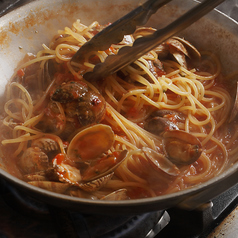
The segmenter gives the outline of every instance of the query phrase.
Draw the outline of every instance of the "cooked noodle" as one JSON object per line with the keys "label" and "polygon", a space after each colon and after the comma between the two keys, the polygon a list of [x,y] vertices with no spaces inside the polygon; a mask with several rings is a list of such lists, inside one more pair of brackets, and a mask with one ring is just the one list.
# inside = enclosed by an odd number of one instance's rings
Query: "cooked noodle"
{"label": "cooked noodle", "polygon": [[[2,124],[5,129],[2,135],[2,145],[4,145],[7,160],[9,155],[7,151],[12,145],[14,150],[10,156],[12,161],[16,163],[33,140],[40,138],[50,138],[57,142],[61,154],[67,155],[67,145],[61,135],[67,128],[68,122],[74,122],[72,118],[67,117],[66,109],[58,102],[53,102],[50,107],[57,111],[57,117],[54,121],[57,130],[53,132],[42,130],[40,125],[44,119],[50,98],[57,85],[65,82],[58,76],[54,76],[49,83],[45,81],[45,68],[51,61],[56,62],[56,73],[65,74],[65,79],[83,83],[91,90],[102,95],[106,101],[106,111],[101,124],[110,125],[114,132],[115,142],[110,151],[129,150],[125,161],[114,171],[114,175],[101,191],[95,192],[91,195],[100,198],[120,188],[127,188],[129,198],[151,197],[174,192],[202,183],[219,174],[229,165],[235,162],[233,157],[237,152],[237,130],[230,131],[228,123],[229,115],[233,105],[230,94],[222,81],[221,68],[219,60],[213,53],[201,52],[203,58],[200,69],[194,68],[186,68],[170,58],[161,61],[165,70],[163,74],[155,74],[151,68],[150,62],[154,62],[158,57],[158,53],[154,50],[123,69],[121,73],[108,76],[100,82],[88,82],[83,78],[83,74],[92,70],[97,62],[103,62],[108,54],[115,54],[125,43],[113,45],[106,51],[92,52],[86,55],[86,61],[77,63],[70,63],[71,58],[79,48],[99,31],[101,26],[96,22],[87,27],[77,20],[71,29],[67,27],[59,32],[48,46],[43,45],[43,50],[38,52],[36,56],[22,63],[16,70],[7,88],[4,119]],[[143,152],[141,148],[149,148],[163,155],[163,135],[152,134],[144,129],[144,123],[150,116],[152,112],[165,109],[182,113],[185,117],[184,121],[174,121],[178,128],[191,134],[201,141],[203,152],[197,161],[190,165],[178,166],[180,172],[177,176],[173,176],[153,167]],[[32,79],[18,73],[36,64],[39,70]],[[39,86],[37,90],[31,91],[30,87],[32,80],[38,80]],[[86,193],[79,193],[84,197],[92,197]],[[73,192],[68,194],[79,194]]]}

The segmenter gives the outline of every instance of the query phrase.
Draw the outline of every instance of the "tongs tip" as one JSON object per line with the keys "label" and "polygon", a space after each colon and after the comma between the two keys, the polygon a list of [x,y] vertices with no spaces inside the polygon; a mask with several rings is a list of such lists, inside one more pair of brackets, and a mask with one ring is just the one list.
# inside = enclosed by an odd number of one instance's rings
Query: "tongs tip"
{"label": "tongs tip", "polygon": [[[95,66],[92,72],[89,72],[84,75],[85,80],[94,80],[106,77],[108,75],[116,72],[125,66],[133,62],[143,55],[151,50],[166,40],[189,26],[223,2],[225,0],[205,0],[189,11],[163,29],[158,30],[152,35],[136,39],[132,46],[125,46],[120,49],[116,55],[110,55],[105,59],[104,63],[100,63]],[[116,42],[119,43],[125,34],[133,34],[137,26],[143,24],[145,19],[147,20],[160,7],[171,1],[172,0],[149,0],[140,7],[137,8],[102,31],[93,37],[89,42],[85,43],[73,57],[71,61],[82,60],[87,51],[98,50],[105,50],[105,46],[109,48],[111,44]],[[157,9],[154,9],[155,5]]]}

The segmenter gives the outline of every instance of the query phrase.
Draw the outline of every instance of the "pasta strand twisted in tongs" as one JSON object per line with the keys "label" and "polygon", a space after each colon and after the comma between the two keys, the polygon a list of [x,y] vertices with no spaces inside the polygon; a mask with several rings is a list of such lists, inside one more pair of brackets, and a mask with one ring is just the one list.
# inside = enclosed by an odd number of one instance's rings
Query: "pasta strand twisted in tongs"
{"label": "pasta strand twisted in tongs", "polygon": [[[133,46],[127,46],[123,47],[119,50],[117,55],[109,55],[103,63],[100,63],[95,66],[93,71],[85,74],[84,78],[88,80],[103,78],[118,71],[127,65],[133,62],[163,42],[177,33],[183,30],[198,20],[225,0],[205,0],[201,3],[200,3],[173,22],[167,26],[154,32],[152,35],[139,38],[135,40]],[[76,53],[73,57],[71,61],[77,62],[82,61],[87,53],[93,51],[102,51],[108,49],[112,44],[116,44],[122,41],[124,35],[132,34],[135,30],[137,26],[141,26],[145,24],[151,16],[153,14],[160,8],[172,0],[148,0],[143,4],[113,23],[97,34],[89,41],[84,44]]]}

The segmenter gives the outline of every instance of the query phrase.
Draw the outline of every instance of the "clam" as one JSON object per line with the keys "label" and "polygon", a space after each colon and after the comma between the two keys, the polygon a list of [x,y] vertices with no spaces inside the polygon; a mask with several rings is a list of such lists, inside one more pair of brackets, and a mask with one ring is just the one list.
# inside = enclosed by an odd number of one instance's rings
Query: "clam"
{"label": "clam", "polygon": [[202,147],[201,143],[198,138],[187,132],[178,130],[173,130],[175,131],[167,131],[163,133],[163,148],[166,156],[169,160],[175,164],[180,165],[189,165],[195,162],[200,156],[202,152]]}
{"label": "clam", "polygon": [[168,46],[169,51],[180,65],[186,68],[187,68],[186,55],[188,58],[188,52],[184,45],[179,41],[173,38],[171,38],[166,41],[166,45]]}
{"label": "clam", "polygon": [[122,150],[124,151],[115,152],[91,162],[90,166],[83,172],[81,173],[79,169],[63,162],[63,161],[58,161],[56,157],[53,161],[53,165],[59,177],[60,181],[68,183],[72,185],[78,186],[82,189],[86,191],[90,192],[98,190],[104,186],[112,177],[116,168],[126,159],[127,154],[127,150]]}
{"label": "clam", "polygon": [[183,122],[185,121],[185,117],[183,113],[170,110],[166,110],[160,109],[162,110],[157,110],[152,113],[151,114],[145,122],[144,125],[144,129],[154,134],[159,135],[164,132],[168,130],[179,130],[178,125],[177,127],[176,122]]}
{"label": "clam", "polygon": [[55,192],[58,193],[65,193],[66,191],[70,186],[68,183],[55,182],[49,181],[29,181],[31,182],[27,182],[30,184],[37,187],[48,190],[49,191]]}
{"label": "clam", "polygon": [[127,150],[122,150],[124,151],[117,151],[113,153],[103,157],[99,159],[92,163],[91,164],[85,172],[83,173],[82,178],[83,181],[91,181],[97,179],[106,175],[112,172],[124,161],[126,157],[128,152]]}
{"label": "clam", "polygon": [[[159,59],[163,59],[167,58],[169,54],[173,55],[173,56],[180,65],[186,68],[187,68],[186,56],[187,57],[193,59],[193,61],[197,62],[200,60],[201,56],[200,52],[190,43],[182,38],[175,36],[166,41],[155,48],[155,52],[159,55]],[[135,31],[133,35],[135,39],[139,38],[140,37],[145,37],[153,34],[156,30],[157,29],[146,27],[140,27]]]}
{"label": "clam", "polygon": [[138,28],[137,28],[133,34],[133,37],[136,39],[140,37],[143,37],[152,35],[156,30],[155,28],[149,27],[140,27]]}
{"label": "clam", "polygon": [[[166,157],[173,163],[177,165],[187,165],[191,164],[197,160],[200,156],[202,152],[202,148],[201,143],[198,138],[187,132],[179,130],[175,123],[168,118],[173,117],[177,121],[184,121],[184,115],[178,112],[172,112],[168,110],[159,110],[154,112],[150,116],[146,121],[144,125],[144,129],[154,134],[162,137],[163,149]],[[161,159],[155,152],[151,152],[157,157]]]}
{"label": "clam", "polygon": [[126,200],[127,198],[127,194],[126,196],[127,189],[120,189],[118,190],[117,190],[101,198],[100,200],[111,200],[115,201]]}
{"label": "clam", "polygon": [[[69,145],[68,150],[66,156],[56,156],[53,160],[53,166],[55,170],[59,177],[59,181],[65,182],[77,186],[86,191],[95,191],[99,189],[105,185],[111,178],[115,170],[126,158],[127,154],[127,150],[120,151],[116,151],[112,153],[108,152],[108,151],[112,146],[114,142],[114,134],[110,126],[99,124],[87,128],[79,132],[72,140]],[[77,163],[78,167],[75,167]]]}
{"label": "clam", "polygon": [[80,187],[82,189],[88,192],[96,191],[103,187],[112,177],[116,168],[125,160],[127,153],[126,149],[125,151],[116,152],[98,159],[88,167],[85,171],[81,173],[80,168],[79,169],[63,162],[63,161],[58,161],[56,157],[53,161],[53,166],[61,182],[69,183],[69,184]]}
{"label": "clam", "polygon": [[77,185],[81,182],[82,178],[79,168],[78,170],[77,168],[58,160],[57,157],[53,159],[53,166],[58,176],[59,180],[59,181],[68,183],[73,185]]}
{"label": "clam", "polygon": [[83,97],[78,100],[78,104],[76,108],[75,109],[75,114],[81,124],[81,125],[85,126],[90,125],[101,122],[105,114],[106,110],[106,102],[103,96],[100,94],[93,91],[89,91]]}
{"label": "clam", "polygon": [[24,180],[29,181],[45,181],[49,180],[52,181],[56,181],[58,182],[59,180],[57,174],[56,174],[54,169],[50,167],[46,170],[32,173],[31,174],[27,174],[23,176],[24,178]]}
{"label": "clam", "polygon": [[49,168],[49,159],[47,155],[38,147],[30,147],[26,149],[20,158],[18,162],[18,164],[20,168],[23,172],[25,174],[30,174],[36,172],[43,171]]}
{"label": "clam", "polygon": [[179,121],[184,122],[186,118],[184,114],[181,112],[176,111],[172,110],[160,109],[161,110],[157,110],[153,112],[150,116],[150,118],[157,117],[173,118],[177,121]]}
{"label": "clam", "polygon": [[72,81],[70,81],[66,83],[61,84],[63,85],[58,86],[54,92],[51,97],[52,100],[55,101],[62,103],[67,103],[78,99],[84,97],[87,92],[88,92],[88,88],[85,85],[78,82]]}
{"label": "clam", "polygon": [[166,156],[151,149],[147,147],[143,147],[142,150],[144,153],[146,157],[154,169],[158,171],[162,171],[161,170],[166,173],[173,176],[176,176],[180,174],[180,172],[177,166],[170,161]]}
{"label": "clam", "polygon": [[27,174],[23,176],[26,181],[43,181],[47,180],[46,175],[45,177],[44,171],[42,174],[41,172],[39,173]]}
{"label": "clam", "polygon": [[88,90],[87,85],[81,82],[69,81],[70,82],[63,83],[55,90],[51,97],[51,100],[57,102],[61,103],[64,109],[66,117],[74,118],[76,116],[81,125],[84,126],[91,125],[95,123],[99,123],[103,119],[106,109],[106,103],[104,97],[100,94],[93,91]]}
{"label": "clam", "polygon": [[81,131],[77,134],[75,136],[71,141],[68,148],[67,155],[71,160],[80,161],[89,161],[99,157],[106,151],[110,149],[114,142],[114,133],[111,128],[111,127],[106,125],[100,124],[96,124],[98,125],[91,126]]}
{"label": "clam", "polygon": [[59,150],[59,146],[57,142],[55,140],[48,138],[38,138],[40,139],[33,140],[31,146],[34,147],[38,147],[43,151],[46,153],[49,153],[50,152]]}
{"label": "clam", "polygon": [[144,125],[144,129],[152,133],[159,135],[163,132],[167,130],[177,130],[179,129],[173,122],[166,118],[160,117],[154,117],[147,120],[146,121]]}
{"label": "clam", "polygon": [[233,107],[231,113],[229,120],[229,122],[233,121],[236,117],[238,112],[238,82],[237,80],[236,87],[236,95]]}
{"label": "clam", "polygon": [[187,57],[188,55],[188,57],[198,61],[201,59],[201,55],[199,51],[189,42],[182,38],[175,36],[172,38],[182,43],[186,49],[188,53]]}
{"label": "clam", "polygon": [[117,151],[113,153],[103,157],[99,159],[94,162],[86,169],[82,175],[82,182],[79,187],[86,191],[94,191],[99,189],[103,187],[112,177],[117,167],[125,160],[128,153],[127,149],[122,151]]}
{"label": "clam", "polygon": [[107,183],[112,177],[114,173],[112,173],[114,172],[110,173],[104,176],[88,182],[79,184],[79,187],[85,191],[90,192],[96,191],[100,189],[106,185]]}
{"label": "clam", "polygon": [[161,170],[166,173],[173,176],[179,175],[180,171],[177,165],[181,166],[182,165],[189,165],[195,162],[200,156],[202,152],[202,147],[200,142],[197,137],[196,137],[191,134],[184,131],[176,130],[171,131],[167,131],[162,134],[163,138],[162,141],[163,145],[163,149],[165,154],[158,153],[158,152],[144,146],[142,149],[146,157],[153,167],[153,168],[157,170]]}

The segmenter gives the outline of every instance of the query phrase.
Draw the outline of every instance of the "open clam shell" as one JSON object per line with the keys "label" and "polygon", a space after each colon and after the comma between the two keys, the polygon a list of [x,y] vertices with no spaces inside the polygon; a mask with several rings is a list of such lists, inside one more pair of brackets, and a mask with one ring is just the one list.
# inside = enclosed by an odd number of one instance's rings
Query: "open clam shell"
{"label": "open clam shell", "polygon": [[231,114],[229,120],[229,122],[231,122],[237,117],[238,109],[238,82],[237,80],[236,87],[236,95],[233,108],[232,109]]}
{"label": "open clam shell", "polygon": [[104,152],[110,149],[114,142],[114,133],[111,128],[110,126],[105,125],[101,124],[97,124],[89,127],[81,131],[77,134],[75,136],[71,141],[68,148],[67,154],[69,158],[74,160],[89,161],[101,156]]}
{"label": "open clam shell", "polygon": [[109,155],[104,157],[104,158],[97,160],[95,164],[92,165],[83,173],[82,178],[83,181],[90,181],[98,179],[105,176],[110,173],[112,172],[126,159],[128,152],[127,150],[123,150],[123,151],[118,152],[114,152],[118,154],[119,155],[111,154]]}
{"label": "open clam shell", "polygon": [[111,179],[114,173],[113,172],[105,176],[99,178],[92,181],[86,182],[88,183],[83,183],[79,184],[79,187],[85,191],[90,192],[96,191],[100,189],[105,186],[107,182]]}
{"label": "open clam shell", "polygon": [[193,58],[195,60],[199,60],[201,59],[201,55],[199,51],[189,42],[183,38],[175,36],[173,36],[173,39],[175,39],[183,44],[186,49],[188,53],[188,57]]}
{"label": "open clam shell", "polygon": [[155,170],[161,170],[166,173],[173,176],[176,176],[180,174],[180,172],[176,165],[173,164],[166,156],[155,151],[149,148],[145,147],[143,147],[142,150],[150,163]]}
{"label": "open clam shell", "polygon": [[101,198],[100,200],[111,200],[118,201],[127,199],[127,194],[126,196],[127,189],[121,189],[117,190]]}
{"label": "open clam shell", "polygon": [[167,158],[172,162],[175,164],[180,165],[187,165],[191,164],[197,160],[200,156],[202,152],[202,147],[201,143],[198,138],[187,132],[178,130],[174,130],[172,131],[168,131],[163,134],[163,148]]}
{"label": "open clam shell", "polygon": [[57,182],[47,181],[29,181],[31,182],[27,182],[30,184],[37,187],[45,189],[49,191],[50,191],[58,193],[62,193],[66,192],[66,191],[70,186],[70,184],[66,183]]}
{"label": "open clam shell", "polygon": [[100,162],[94,165],[89,167],[84,173],[83,178],[84,183],[79,184],[79,187],[84,190],[88,192],[90,192],[98,190],[104,186],[112,177],[116,168],[125,160],[128,152],[127,150],[122,150],[118,156],[110,155],[104,158],[102,163],[101,160],[97,160]]}

